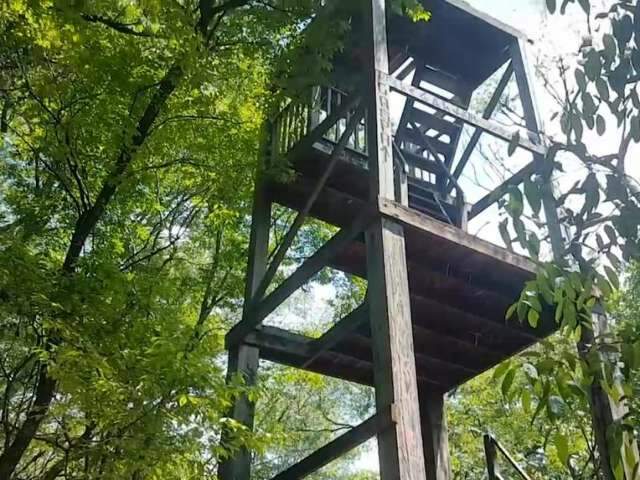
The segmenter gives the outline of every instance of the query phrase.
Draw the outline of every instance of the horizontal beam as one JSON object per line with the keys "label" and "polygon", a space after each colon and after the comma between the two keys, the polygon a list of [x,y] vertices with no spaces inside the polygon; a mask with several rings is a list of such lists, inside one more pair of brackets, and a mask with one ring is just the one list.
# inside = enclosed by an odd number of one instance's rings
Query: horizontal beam
{"label": "horizontal beam", "polygon": [[[494,122],[485,119],[462,108],[456,106],[442,99],[435,95],[413,86],[406,84],[399,80],[389,76],[385,76],[390,88],[414,100],[425,104],[442,111],[471,125],[508,142],[512,141],[514,136],[514,132]],[[547,152],[547,148],[540,143],[533,143],[528,137],[539,138],[539,135],[529,132],[529,135],[521,135],[518,145],[534,153],[545,155]]]}
{"label": "horizontal beam", "polygon": [[244,338],[270,314],[298,289],[329,264],[330,260],[350,243],[368,227],[376,216],[369,211],[365,211],[357,217],[352,224],[343,228],[339,231],[299,267],[291,276],[286,279],[272,292],[263,300],[249,306],[249,311],[246,317],[234,326],[227,335],[225,341],[227,348],[242,342]]}
{"label": "horizontal beam", "polygon": [[364,443],[369,439],[387,429],[392,427],[395,422],[392,406],[376,414],[357,426],[348,431],[288,469],[281,473],[275,476],[272,480],[298,480],[306,477],[319,470],[336,459]]}
{"label": "horizontal beam", "polygon": [[511,177],[506,180],[495,189],[473,205],[469,213],[469,221],[482,213],[507,194],[509,189],[520,184],[537,171],[538,165],[536,161],[533,161],[528,164]]}
{"label": "horizontal beam", "polygon": [[536,267],[534,263],[525,257],[510,252],[505,249],[473,236],[453,226],[443,223],[417,211],[403,206],[391,200],[379,198],[379,210],[382,215],[400,222],[404,225],[418,229],[425,233],[454,243],[478,254],[499,260],[528,273],[536,273]]}

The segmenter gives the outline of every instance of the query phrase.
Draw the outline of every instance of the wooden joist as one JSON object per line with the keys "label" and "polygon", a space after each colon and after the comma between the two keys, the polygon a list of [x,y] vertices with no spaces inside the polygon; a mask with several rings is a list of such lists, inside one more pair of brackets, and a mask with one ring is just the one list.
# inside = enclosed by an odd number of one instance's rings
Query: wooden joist
{"label": "wooden joist", "polygon": [[[514,132],[494,122],[485,119],[468,111],[443,100],[435,95],[410,85],[408,85],[399,80],[387,75],[384,77],[392,89],[408,97],[413,100],[418,101],[442,111],[471,125],[508,142],[512,141],[514,136]],[[539,142],[535,143],[525,136],[519,139],[518,145],[532,152],[543,155],[546,154],[547,148]],[[534,138],[539,138],[539,135],[530,132],[530,136]]]}
{"label": "wooden joist", "polygon": [[388,428],[392,427],[395,422],[393,411],[393,406],[384,409],[357,426],[348,431],[288,469],[281,473],[275,476],[272,480],[299,480],[317,471],[339,457],[345,454],[364,443],[372,437]]}

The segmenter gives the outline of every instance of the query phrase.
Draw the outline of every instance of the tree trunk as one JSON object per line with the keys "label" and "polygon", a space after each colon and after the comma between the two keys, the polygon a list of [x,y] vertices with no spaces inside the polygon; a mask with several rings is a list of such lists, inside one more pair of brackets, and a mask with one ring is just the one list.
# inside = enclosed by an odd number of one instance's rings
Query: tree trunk
{"label": "tree trunk", "polygon": [[[141,117],[130,144],[124,143],[113,168],[105,180],[94,204],[78,218],[70,242],[62,268],[62,274],[71,275],[75,272],[77,263],[88,237],[102,217],[109,203],[124,179],[134,154],[144,143],[148,137],[151,127],[170,96],[175,90],[184,76],[183,70],[177,62],[167,71]],[[41,363],[39,367],[38,383],[36,387],[36,397],[32,406],[28,412],[25,420],[10,445],[0,456],[0,479],[7,480],[11,478],[49,409],[57,388],[57,381],[49,375],[47,363]],[[53,347],[58,341],[54,338],[49,338],[46,346]]]}

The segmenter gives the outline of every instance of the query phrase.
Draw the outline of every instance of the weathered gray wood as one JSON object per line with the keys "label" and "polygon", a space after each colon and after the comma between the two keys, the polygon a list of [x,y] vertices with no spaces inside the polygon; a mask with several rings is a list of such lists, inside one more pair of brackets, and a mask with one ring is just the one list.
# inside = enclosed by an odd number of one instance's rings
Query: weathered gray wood
{"label": "weathered gray wood", "polygon": [[469,234],[455,227],[446,224],[414,210],[404,207],[393,201],[381,198],[379,202],[379,211],[385,217],[394,219],[405,225],[420,229],[432,235],[455,243],[483,255],[497,259],[519,269],[532,274],[536,272],[536,264],[525,257],[515,254]]}
{"label": "weathered gray wood", "polygon": [[393,407],[388,407],[368,419],[359,425],[353,428],[285,471],[275,476],[272,480],[299,480],[317,471],[339,457],[347,453],[365,442],[375,435],[384,431],[392,427],[394,423],[393,412]]}
{"label": "weathered gray wood", "polygon": [[[493,114],[499,103],[500,99],[513,75],[513,64],[510,62],[505,71],[483,113],[483,118],[489,120]],[[483,132],[481,129],[476,129],[467,144],[464,151],[459,160],[452,177],[459,179],[477,144]],[[448,194],[454,187],[453,182],[449,182],[446,191]]]}
{"label": "weathered gray wood", "polygon": [[305,205],[297,214],[292,224],[279,245],[262,279],[251,300],[254,304],[261,301],[268,288],[276,274],[289,249],[293,243],[297,234],[302,226],[315,202],[325,186],[334,169],[334,168],[345,149],[351,136],[359,123],[364,113],[364,108],[358,108],[356,112],[350,119],[343,134],[338,143],[334,148],[323,173],[317,181]]}
{"label": "weathered gray wood", "polygon": [[338,120],[345,117],[347,113],[355,107],[362,99],[357,95],[347,96],[348,100],[340,105],[337,109],[333,110],[323,121],[305,135],[287,154],[288,160],[293,160],[306,153],[316,142],[320,141],[331,127],[335,125]]}
{"label": "weathered gray wood", "polygon": [[238,344],[257,326],[292,294],[323,268],[327,266],[332,257],[344,248],[366,229],[375,216],[372,212],[365,211],[349,226],[342,229],[309,258],[289,277],[284,281],[262,301],[251,305],[245,318],[231,329],[225,339],[227,346]]}
{"label": "weathered gray wood", "polygon": [[[261,326],[247,335],[245,339],[246,344],[260,349],[265,359],[293,367],[352,382],[370,386],[374,386],[373,373],[373,364],[369,352],[359,351],[341,351],[335,348],[321,352],[312,363],[308,361],[313,353],[313,338],[291,332],[273,326]],[[439,390],[451,387],[450,383],[446,384],[437,379],[445,380],[440,372],[432,372],[434,378],[421,375],[417,376],[418,384],[428,385]]]}
{"label": "weathered gray wood", "polygon": [[[394,90],[410,98],[442,111],[471,125],[508,142],[512,141],[514,133],[508,129],[494,122],[485,119],[439,98],[435,95],[415,87],[407,85],[400,81],[387,75],[383,75],[378,82],[386,83]],[[544,155],[548,149],[539,142],[535,143],[527,138],[522,137],[519,141],[518,145],[532,152]]]}
{"label": "weathered gray wood", "polygon": [[[533,85],[533,78],[529,70],[529,64],[526,57],[526,45],[521,39],[513,43],[510,50],[520,97],[522,103],[526,126],[531,132],[540,133],[542,125],[540,116],[536,106]],[[541,155],[534,155],[534,160],[538,166],[537,170],[545,179],[542,185],[542,202],[551,243],[554,254],[558,259],[564,256],[564,242],[559,220],[551,175],[554,167],[549,163],[552,159],[547,159],[544,152],[537,152]]]}
{"label": "weathered gray wood", "polygon": [[497,451],[494,443],[493,442],[492,438],[489,434],[485,434],[483,438],[484,448],[487,467],[488,480],[497,480]]}
{"label": "weathered gray wood", "polygon": [[449,480],[452,478],[451,473],[451,463],[449,451],[448,431],[445,408],[445,399],[443,393],[435,391],[427,387],[420,388],[420,405],[425,461],[427,468],[427,480]]}
{"label": "weathered gray wood", "polygon": [[[402,227],[386,219],[378,219],[368,231],[366,237],[368,288],[371,318],[376,403],[378,412],[394,404],[397,414],[396,423],[393,427],[378,435],[381,480],[421,480],[425,478],[425,469],[420,428],[417,386],[404,238]],[[366,0],[365,18],[367,30],[370,56],[368,65],[369,132],[370,195],[373,202],[377,202],[378,197],[394,199],[394,179],[390,101],[385,2],[384,0]]]}
{"label": "weathered gray wood", "polygon": [[[271,201],[268,195],[263,179],[263,169],[267,156],[266,143],[261,152],[260,166],[257,172],[254,191],[251,231],[250,235],[249,252],[245,289],[245,300],[243,314],[243,320],[247,319],[249,303],[255,292],[266,270],[268,257],[271,216]],[[231,381],[237,375],[242,376],[247,385],[255,384],[259,361],[259,349],[239,343],[229,350],[227,373],[227,382]],[[250,480],[251,456],[247,450],[241,450],[234,456],[220,464],[219,471],[220,480]],[[229,416],[252,430],[253,427],[255,406],[245,395],[235,400]],[[223,445],[230,434],[224,433],[222,439]],[[267,124],[264,131],[270,130]]]}
{"label": "weathered gray wood", "polygon": [[321,353],[333,347],[351,333],[355,331],[368,321],[368,308],[366,301],[344,318],[339,321],[331,328],[315,341],[312,348],[313,352],[308,360],[301,366],[304,368],[314,361]]}
{"label": "weathered gray wood", "polygon": [[519,185],[532,175],[538,171],[538,164],[534,161],[533,161],[522,168],[489,193],[476,202],[472,207],[469,213],[469,221],[482,213],[507,194],[510,188],[515,187]]}

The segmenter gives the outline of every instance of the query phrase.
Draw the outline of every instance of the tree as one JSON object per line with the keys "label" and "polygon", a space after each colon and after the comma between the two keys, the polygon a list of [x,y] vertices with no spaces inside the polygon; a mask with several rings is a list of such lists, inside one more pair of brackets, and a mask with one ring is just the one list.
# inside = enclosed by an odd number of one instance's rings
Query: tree
{"label": "tree", "polygon": [[[589,407],[597,450],[595,460],[599,477],[608,479],[635,478],[638,460],[633,438],[638,436],[637,424],[632,423],[633,413],[620,415],[625,409],[633,409],[633,402],[628,402],[637,365],[635,360],[637,341],[631,337],[625,337],[598,313],[610,304],[620,283],[618,276],[627,261],[638,258],[638,228],[640,221],[640,192],[637,181],[628,174],[631,147],[640,140],[640,114],[637,87],[640,67],[638,50],[640,3],[628,1],[612,1],[607,11],[597,13],[594,2],[565,0],[559,5],[554,1],[546,1],[551,13],[559,6],[562,13],[576,3],[584,10],[588,35],[579,50],[573,66],[567,58],[559,61],[563,88],[555,92],[560,107],[559,118],[564,137],[562,141],[552,140],[542,173],[527,180],[523,193],[515,189],[511,192],[507,210],[512,217],[511,226],[520,245],[538,259],[540,242],[550,237],[553,241],[554,262],[541,263],[537,280],[528,284],[519,302],[509,313],[536,326],[544,304],[555,305],[555,319],[560,324],[563,336],[577,344],[577,349],[548,349],[542,358],[504,370],[504,381],[513,381],[514,372],[536,372],[528,379],[531,389],[521,390],[535,399],[536,414],[546,411],[551,417],[575,402]],[[572,173],[573,184],[552,200],[561,213],[560,219],[564,231],[540,236],[524,219],[522,209],[515,206],[526,200],[535,218],[539,220],[544,189],[569,167]],[[603,154],[594,152],[593,135],[603,135],[613,129],[620,138],[617,148]],[[559,435],[558,442],[564,446],[567,439]],[[599,315],[599,321],[594,323],[594,315]],[[546,218],[548,224],[554,223],[552,218]]]}
{"label": "tree", "polygon": [[[2,300],[2,429],[1,478],[51,478],[78,470],[105,478],[144,478],[161,468],[180,479],[208,470],[222,452],[216,440],[235,386],[225,387],[215,359],[228,321],[234,317],[242,278],[246,213],[260,123],[277,93],[270,89],[273,72],[289,73],[289,57],[306,44],[299,26],[321,8],[322,2],[184,1],[66,2],[50,1],[5,1],[0,18],[0,89],[2,148],[1,183],[0,296]],[[311,50],[325,56],[336,44],[330,42]]]}

